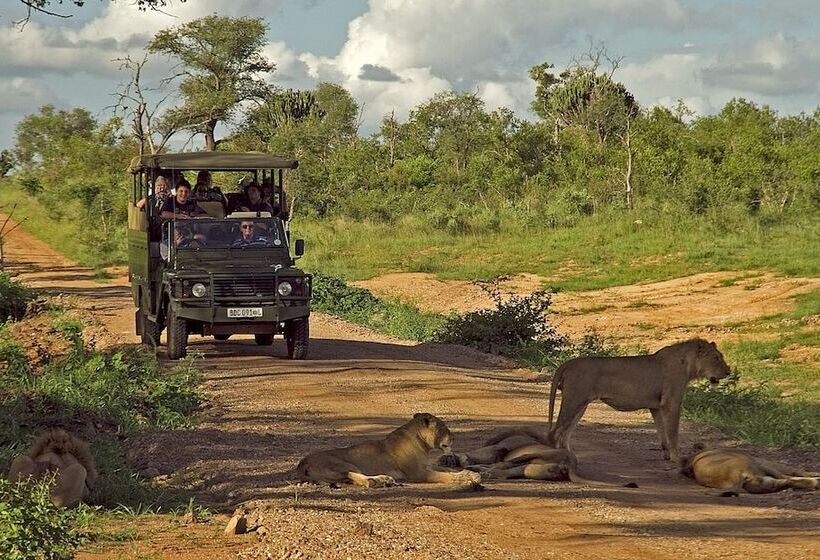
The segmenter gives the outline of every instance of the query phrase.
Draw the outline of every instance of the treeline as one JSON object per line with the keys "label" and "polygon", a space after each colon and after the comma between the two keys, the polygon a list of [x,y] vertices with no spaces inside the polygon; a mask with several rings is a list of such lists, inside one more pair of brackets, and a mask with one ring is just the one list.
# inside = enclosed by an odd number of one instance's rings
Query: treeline
{"label": "treeline", "polygon": [[[103,122],[81,107],[62,112],[49,105],[18,123],[15,148],[2,152],[2,169],[14,173],[15,181],[57,216],[87,224],[80,229],[83,243],[101,262],[122,259],[126,199],[130,182],[123,169],[133,154],[167,149],[169,138],[180,132],[202,135],[207,147],[220,150],[259,150],[299,159],[300,167],[287,178],[296,216],[336,217],[392,223],[408,215],[423,214],[426,223],[456,235],[495,232],[502,228],[531,229],[572,227],[582,217],[604,212],[654,211],[704,215],[724,222],[727,215],[754,217],[764,225],[820,209],[820,113],[781,116],[771,109],[743,99],[730,100],[716,115],[695,116],[680,102],[676,108],[640,107],[628,90],[616,80],[617,61],[610,61],[602,50],[589,53],[586,61],[557,75],[549,63],[529,69],[537,89],[532,104],[535,120],[524,119],[505,108],[490,111],[476,93],[445,91],[412,109],[404,121],[387,114],[376,131],[362,134],[360,105],[341,85],[325,83],[306,91],[281,90],[259,78],[275,66],[261,55],[266,26],[261,19],[212,16],[158,33],[146,52],[168,55],[184,68],[177,105],[164,111],[144,100],[138,78],[146,62],[127,59],[122,68],[132,73],[132,81],[118,99],[124,115]],[[224,139],[215,137],[218,123],[228,124],[230,132]]]}

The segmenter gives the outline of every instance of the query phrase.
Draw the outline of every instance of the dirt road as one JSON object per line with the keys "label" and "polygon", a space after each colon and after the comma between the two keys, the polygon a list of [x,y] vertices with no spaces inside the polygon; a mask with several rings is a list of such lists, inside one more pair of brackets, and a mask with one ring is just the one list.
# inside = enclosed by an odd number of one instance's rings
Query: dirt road
{"label": "dirt road", "polygon": [[[146,472],[160,473],[156,483],[172,484],[230,511],[238,503],[257,509],[269,533],[264,539],[255,534],[229,539],[212,530],[205,539],[163,538],[164,533],[184,534],[186,529],[155,529],[149,537],[81,556],[85,558],[235,558],[239,549],[245,558],[773,558],[820,558],[820,492],[722,498],[683,479],[661,456],[648,413],[617,413],[602,405],[591,406],[573,439],[584,476],[618,484],[635,481],[640,488],[600,488],[564,483],[507,482],[487,484],[484,492],[456,493],[425,484],[368,491],[295,486],[291,470],[302,455],[319,448],[349,444],[389,431],[422,410],[444,418],[456,435],[456,449],[468,449],[481,443],[496,427],[542,423],[545,417],[547,385],[535,381],[535,375],[494,358],[454,346],[422,345],[391,339],[328,317],[313,316],[310,358],[302,362],[287,361],[279,339],[271,351],[244,337],[224,343],[192,336],[191,351],[200,353],[212,402],[197,429],[153,434],[133,442],[133,459]],[[19,229],[9,240],[7,252],[11,268],[36,287],[75,296],[83,307],[92,311],[120,341],[135,341],[130,291],[122,280],[107,285],[95,282],[92,274],[57,255]],[[681,440],[686,448],[695,441],[720,442],[722,437],[702,427],[683,423]],[[796,461],[815,468],[820,466],[816,453],[760,453],[766,456]]]}

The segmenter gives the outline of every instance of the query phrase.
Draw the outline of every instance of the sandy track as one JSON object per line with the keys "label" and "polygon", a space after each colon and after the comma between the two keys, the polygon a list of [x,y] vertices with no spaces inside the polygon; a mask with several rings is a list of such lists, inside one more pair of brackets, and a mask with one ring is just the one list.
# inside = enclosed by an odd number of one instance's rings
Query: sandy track
{"label": "sandy track", "polygon": [[[456,434],[456,448],[477,446],[496,426],[542,423],[546,410],[546,386],[534,381],[534,375],[497,359],[458,347],[414,344],[385,337],[328,317],[314,316],[310,360],[299,362],[285,360],[281,340],[271,350],[258,347],[247,336],[224,344],[192,336],[191,351],[204,353],[203,366],[212,403],[197,429],[149,435],[133,442],[132,459],[143,469],[154,469],[203,499],[229,507],[249,499],[267,511],[274,534],[266,541],[278,558],[299,548],[312,558],[372,557],[373,546],[383,558],[771,558],[820,558],[820,492],[722,498],[681,478],[660,456],[653,427],[644,413],[616,413],[601,405],[591,406],[574,438],[584,476],[612,482],[636,481],[641,488],[599,489],[565,483],[493,482],[481,493],[450,493],[425,485],[370,491],[293,486],[292,468],[301,456],[317,448],[350,443],[393,429],[419,410],[443,416]],[[130,292],[121,282],[100,286],[89,272],[66,261],[18,229],[8,244],[11,268],[41,289],[75,295],[83,307],[93,311],[120,340],[133,340]],[[234,557],[199,541],[185,545],[126,545],[128,550],[163,558]],[[719,441],[721,437],[699,426],[684,423],[681,436],[685,446],[697,440]],[[766,453],[818,467],[816,453]],[[350,526],[375,526],[372,531],[349,532]],[[117,558],[121,550],[100,556]],[[251,547],[255,536],[242,541]]]}

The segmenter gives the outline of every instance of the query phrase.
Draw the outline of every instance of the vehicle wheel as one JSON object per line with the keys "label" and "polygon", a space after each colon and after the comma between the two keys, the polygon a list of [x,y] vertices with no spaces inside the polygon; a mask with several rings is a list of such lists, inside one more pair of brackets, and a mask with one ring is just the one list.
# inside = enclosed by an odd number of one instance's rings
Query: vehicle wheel
{"label": "vehicle wheel", "polygon": [[289,358],[298,360],[305,359],[307,355],[309,343],[309,321],[307,317],[303,319],[296,319],[286,322],[285,327],[285,339]]}
{"label": "vehicle wheel", "polygon": [[159,345],[162,328],[155,322],[150,320],[144,310],[141,310],[139,319],[141,340],[143,344],[150,347],[154,347]]}
{"label": "vehicle wheel", "polygon": [[257,345],[264,346],[269,346],[273,344],[274,336],[273,334],[255,334],[254,336]]}
{"label": "vehicle wheel", "polygon": [[188,333],[185,319],[177,317],[173,307],[170,307],[168,311],[167,326],[167,355],[169,359],[178,359],[186,356],[187,352]]}
{"label": "vehicle wheel", "polygon": [[231,334],[216,334],[212,336],[215,338],[213,339],[220,341],[226,341],[230,338]]}

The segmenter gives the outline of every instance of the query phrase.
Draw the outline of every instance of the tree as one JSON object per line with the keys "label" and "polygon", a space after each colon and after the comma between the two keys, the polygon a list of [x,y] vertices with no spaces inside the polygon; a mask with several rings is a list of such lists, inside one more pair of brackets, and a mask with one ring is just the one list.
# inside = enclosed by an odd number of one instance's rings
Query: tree
{"label": "tree", "polygon": [[[622,59],[609,57],[604,47],[600,46],[587,51],[584,62],[575,61],[572,66],[557,77],[548,71],[554,67],[547,63],[530,68],[530,76],[536,83],[536,98],[533,103],[533,109],[543,118],[553,122],[556,141],[561,128],[579,127],[596,135],[602,148],[613,137],[617,138],[624,148],[626,159],[623,177],[626,205],[630,210],[633,206],[633,192],[632,179],[634,164],[634,150],[632,144],[632,124],[640,113],[639,107],[632,94],[620,83],[615,81],[613,77]],[[600,71],[604,59],[611,65],[608,71]]]}
{"label": "tree", "polygon": [[264,101],[271,92],[270,86],[260,78],[260,74],[273,71],[274,67],[262,54],[267,26],[261,18],[235,18],[214,15],[195,20],[177,27],[160,31],[148,45],[148,51],[164,54],[179,61],[181,81],[179,87],[182,100],[181,105],[164,113],[165,127],[190,128],[195,134],[204,134],[206,150],[214,151],[220,142],[214,137],[217,123],[229,121],[242,103],[249,101]]}
{"label": "tree", "polygon": [[29,168],[47,158],[54,151],[61,141],[74,136],[89,138],[97,125],[96,121],[88,110],[81,108],[75,108],[67,111],[63,110],[57,111],[53,105],[46,105],[40,108],[39,114],[28,115],[16,125],[17,138],[14,153],[17,161],[24,169]]}
{"label": "tree", "polygon": [[[130,72],[130,80],[123,86],[121,90],[113,94],[118,99],[113,108],[115,113],[122,113],[130,123],[134,139],[139,149],[140,156],[146,153],[154,154],[161,153],[173,135],[185,127],[169,118],[163,118],[159,111],[172,94],[162,91],[162,86],[155,88],[145,86],[142,82],[142,74],[148,59],[146,54],[141,60],[136,60],[128,56],[115,60],[120,62],[120,69]],[[153,102],[147,98],[153,94],[159,94],[159,99]]]}
{"label": "tree", "polygon": [[[71,4],[77,7],[83,7],[87,2],[87,0],[49,0],[19,0],[20,4],[25,8],[26,14],[23,18],[14,22],[18,26],[25,26],[31,18],[34,13],[39,13],[54,17],[65,18],[69,18],[73,15],[57,12],[51,7],[55,4],[59,5],[62,11],[64,4]],[[172,3],[172,0],[137,0],[134,2],[140,10],[158,10],[167,6]],[[185,3],[187,0],[178,0],[179,3]]]}

